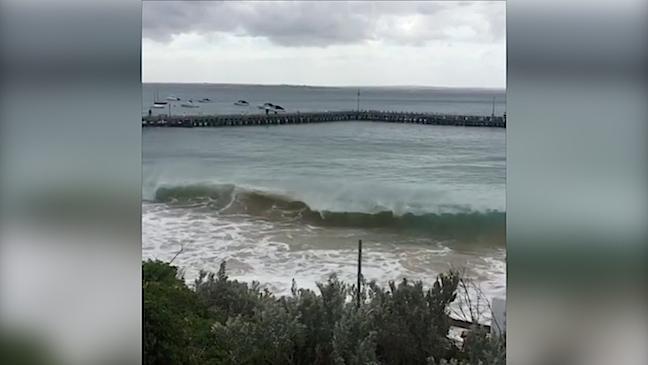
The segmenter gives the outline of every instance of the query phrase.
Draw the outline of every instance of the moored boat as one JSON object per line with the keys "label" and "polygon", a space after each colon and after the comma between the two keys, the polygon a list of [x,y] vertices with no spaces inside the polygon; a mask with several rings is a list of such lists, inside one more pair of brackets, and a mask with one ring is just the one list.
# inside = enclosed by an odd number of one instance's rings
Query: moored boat
{"label": "moored boat", "polygon": [[159,109],[164,108],[167,106],[167,102],[165,101],[157,100],[159,99],[159,95],[157,91],[156,90],[156,95],[155,95],[153,104],[153,108]]}
{"label": "moored boat", "polygon": [[198,108],[201,106],[194,104],[193,100],[188,100],[188,101],[181,104],[181,107],[188,108]]}

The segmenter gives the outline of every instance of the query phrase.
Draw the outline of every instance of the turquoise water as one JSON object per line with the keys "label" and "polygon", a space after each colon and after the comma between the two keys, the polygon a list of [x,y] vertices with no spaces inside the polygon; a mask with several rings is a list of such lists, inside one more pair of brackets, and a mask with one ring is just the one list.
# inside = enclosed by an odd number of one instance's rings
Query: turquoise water
{"label": "turquoise water", "polygon": [[404,277],[430,282],[436,274],[451,267],[465,267],[489,295],[500,295],[505,289],[505,130],[499,129],[393,124],[373,122],[338,122],[322,124],[261,127],[203,128],[187,129],[147,128],[143,129],[143,256],[170,259],[184,245],[184,251],[176,260],[185,270],[189,280],[201,269],[217,270],[221,260],[227,260],[233,277],[259,281],[279,293],[287,292],[294,277],[301,286],[310,287],[333,272],[345,280],[354,281],[357,240],[364,241],[364,275],[381,282]]}

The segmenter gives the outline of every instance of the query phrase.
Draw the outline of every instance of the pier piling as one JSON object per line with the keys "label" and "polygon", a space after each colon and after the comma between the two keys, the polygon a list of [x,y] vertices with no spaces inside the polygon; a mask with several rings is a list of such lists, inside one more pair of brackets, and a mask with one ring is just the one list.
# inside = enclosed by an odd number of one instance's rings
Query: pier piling
{"label": "pier piling", "polygon": [[248,126],[259,126],[299,124],[352,121],[367,121],[412,124],[439,125],[473,127],[483,127],[506,128],[506,116],[498,116],[461,115],[426,113],[416,113],[362,110],[354,110],[352,111],[339,111],[323,112],[270,114],[224,115],[197,115],[193,116],[151,115],[142,116],[142,127],[182,127],[186,128],[205,127]]}

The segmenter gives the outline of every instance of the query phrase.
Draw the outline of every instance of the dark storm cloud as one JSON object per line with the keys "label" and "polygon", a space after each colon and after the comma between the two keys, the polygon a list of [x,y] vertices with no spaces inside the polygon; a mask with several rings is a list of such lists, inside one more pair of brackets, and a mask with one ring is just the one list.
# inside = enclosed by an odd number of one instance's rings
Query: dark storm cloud
{"label": "dark storm cloud", "polygon": [[216,32],[221,32],[244,36],[263,37],[278,45],[287,46],[322,46],[360,43],[371,40],[397,41],[401,43],[420,44],[432,39],[489,42],[504,38],[504,21],[503,6],[494,7],[485,2],[467,3],[432,2],[215,2],[194,2],[148,1],[144,3],[143,20],[143,37],[161,42],[169,42],[174,35],[185,33],[206,34]]}

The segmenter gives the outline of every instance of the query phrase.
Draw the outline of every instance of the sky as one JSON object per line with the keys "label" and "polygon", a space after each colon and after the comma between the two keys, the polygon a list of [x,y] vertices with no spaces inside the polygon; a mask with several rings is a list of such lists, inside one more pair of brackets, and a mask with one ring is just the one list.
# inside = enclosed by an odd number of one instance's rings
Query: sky
{"label": "sky", "polygon": [[506,88],[506,32],[505,3],[501,1],[452,2],[448,1],[340,2],[283,2],[145,1],[143,5],[142,54],[142,82],[155,82],[277,84],[336,86],[408,86]]}

